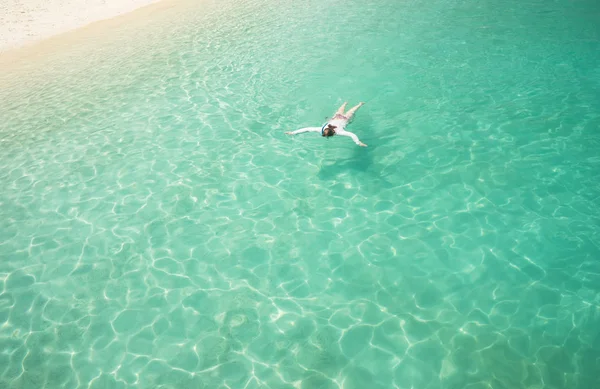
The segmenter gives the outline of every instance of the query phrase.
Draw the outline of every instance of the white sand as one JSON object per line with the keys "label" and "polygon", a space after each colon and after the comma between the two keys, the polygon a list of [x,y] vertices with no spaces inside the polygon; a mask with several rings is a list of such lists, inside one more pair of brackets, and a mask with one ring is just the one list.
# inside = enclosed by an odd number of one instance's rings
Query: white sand
{"label": "white sand", "polygon": [[140,7],[156,2],[158,0],[0,0],[0,53],[15,48],[27,45],[89,24],[93,22],[114,17],[134,10]]}

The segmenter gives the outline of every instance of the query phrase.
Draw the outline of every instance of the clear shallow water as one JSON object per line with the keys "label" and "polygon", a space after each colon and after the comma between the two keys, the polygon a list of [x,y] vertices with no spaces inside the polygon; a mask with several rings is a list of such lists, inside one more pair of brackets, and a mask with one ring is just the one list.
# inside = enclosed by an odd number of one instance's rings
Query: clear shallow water
{"label": "clear shallow water", "polygon": [[[417,388],[592,388],[600,386],[600,157],[600,8],[592,1],[473,3],[436,0],[425,2],[233,2],[184,4],[153,18],[144,29],[115,31],[85,47],[79,45],[52,55],[41,69],[26,77],[3,73],[0,104],[0,387],[15,388]],[[289,138],[283,132],[320,123],[344,101],[366,103],[350,126],[369,147],[360,149],[347,138],[324,140],[311,134]]]}

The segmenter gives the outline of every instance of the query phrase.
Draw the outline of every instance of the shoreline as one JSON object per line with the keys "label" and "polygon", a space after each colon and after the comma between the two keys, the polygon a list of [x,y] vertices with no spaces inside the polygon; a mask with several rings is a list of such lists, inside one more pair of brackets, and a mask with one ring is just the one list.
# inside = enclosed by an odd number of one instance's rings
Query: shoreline
{"label": "shoreline", "polygon": [[16,0],[0,0],[0,42],[0,57],[13,51],[30,47],[57,36],[86,27],[94,23],[114,18],[157,3],[162,0],[90,0],[83,2],[76,0],[29,0],[26,4]]}
{"label": "shoreline", "polygon": [[[99,18],[84,25],[61,32],[56,31],[52,34],[42,38],[29,41],[7,50],[0,50],[0,91],[6,83],[11,84],[33,81],[33,78],[46,77],[54,72],[66,72],[71,68],[70,61],[84,57],[93,57],[98,61],[98,55],[109,47],[116,45],[126,48],[141,37],[153,32],[145,27],[169,18],[183,5],[189,1],[175,0],[145,0],[146,4],[127,12],[123,12],[112,16],[105,14],[105,18]],[[6,4],[7,0],[0,0],[0,7]]]}

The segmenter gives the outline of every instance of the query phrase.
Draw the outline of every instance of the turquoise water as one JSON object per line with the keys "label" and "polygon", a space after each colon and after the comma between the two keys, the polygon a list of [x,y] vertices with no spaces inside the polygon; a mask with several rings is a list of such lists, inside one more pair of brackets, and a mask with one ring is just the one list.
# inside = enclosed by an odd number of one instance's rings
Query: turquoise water
{"label": "turquoise water", "polygon": [[[600,6],[594,1],[321,1],[227,0],[183,3],[50,54],[42,63],[25,63],[0,77],[0,388],[236,388],[591,389],[600,387]],[[283,132],[320,124],[344,102],[366,102],[349,126],[369,147],[359,148],[348,138],[323,139],[313,133],[289,137]]]}

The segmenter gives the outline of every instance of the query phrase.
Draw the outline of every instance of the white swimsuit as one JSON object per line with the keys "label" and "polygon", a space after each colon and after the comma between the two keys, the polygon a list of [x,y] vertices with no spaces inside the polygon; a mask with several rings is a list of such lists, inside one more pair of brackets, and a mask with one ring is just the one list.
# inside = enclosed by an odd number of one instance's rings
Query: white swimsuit
{"label": "white swimsuit", "polygon": [[347,125],[348,121],[344,119],[340,118],[334,118],[326,123],[321,127],[310,127],[302,128],[292,132],[293,135],[306,132],[317,132],[322,135],[324,129],[330,124],[336,127],[334,131],[336,135],[345,136],[350,137],[357,145],[361,145],[361,143],[357,136],[353,133],[345,130],[345,126]]}

